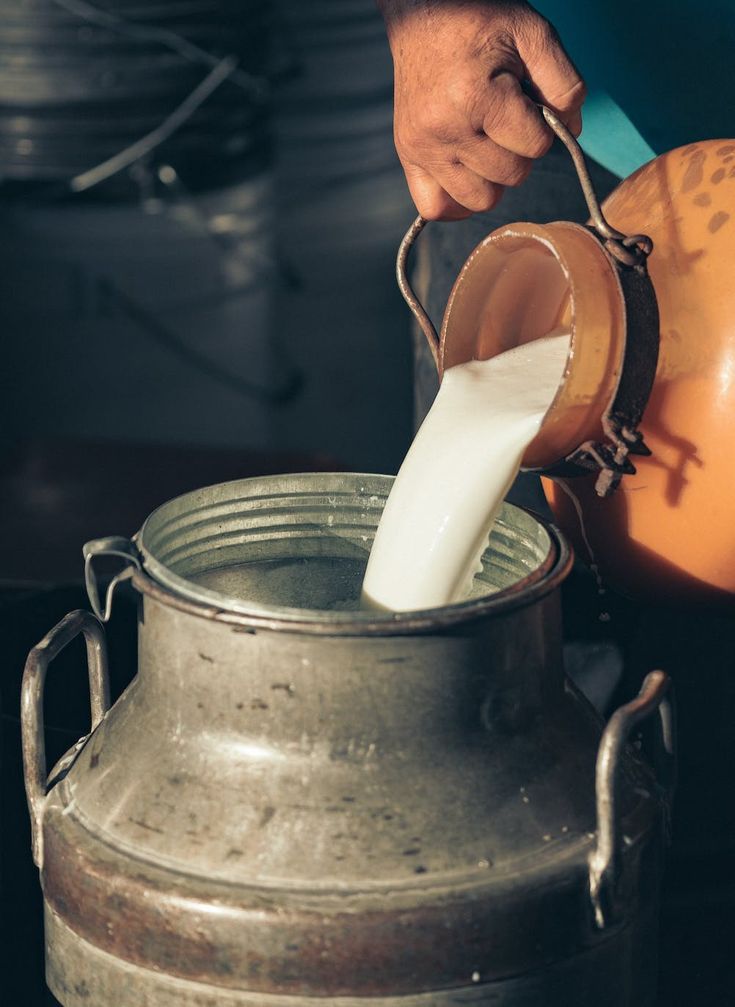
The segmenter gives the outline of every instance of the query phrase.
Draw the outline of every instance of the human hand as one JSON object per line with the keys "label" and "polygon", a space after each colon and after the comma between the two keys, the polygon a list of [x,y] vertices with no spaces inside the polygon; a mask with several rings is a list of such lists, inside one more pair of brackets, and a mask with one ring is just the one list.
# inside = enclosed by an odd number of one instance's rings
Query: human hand
{"label": "human hand", "polygon": [[524,0],[378,0],[387,28],[395,69],[394,133],[396,146],[412,197],[420,214],[427,219],[454,220],[494,207],[506,186],[517,186],[528,176],[533,160],[545,154],[554,140],[534,101],[524,93],[521,82],[526,82],[534,98],[554,110],[576,136],[581,130],[581,107],[586,93],[584,82],[571,62],[552,26]]}

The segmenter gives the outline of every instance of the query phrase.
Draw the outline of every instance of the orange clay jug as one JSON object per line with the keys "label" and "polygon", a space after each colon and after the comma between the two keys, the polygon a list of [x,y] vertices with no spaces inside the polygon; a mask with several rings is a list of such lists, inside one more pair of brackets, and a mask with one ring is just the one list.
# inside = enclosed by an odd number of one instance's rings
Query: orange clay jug
{"label": "orange clay jug", "polygon": [[579,146],[555,115],[544,108],[544,116],[571,153],[588,203],[592,223],[515,224],[494,231],[472,252],[454,284],[439,337],[406,280],[407,253],[425,221],[418,217],[403,241],[398,258],[399,286],[427,337],[439,371],[470,359],[486,359],[566,324],[572,332],[564,379],[537,435],[525,453],[522,468],[543,474],[546,494],[558,522],[571,539],[581,560],[595,565],[608,585],[651,602],[696,601],[733,603],[735,587],[735,140],[705,141],[661,155],[624,181],[599,208]]}

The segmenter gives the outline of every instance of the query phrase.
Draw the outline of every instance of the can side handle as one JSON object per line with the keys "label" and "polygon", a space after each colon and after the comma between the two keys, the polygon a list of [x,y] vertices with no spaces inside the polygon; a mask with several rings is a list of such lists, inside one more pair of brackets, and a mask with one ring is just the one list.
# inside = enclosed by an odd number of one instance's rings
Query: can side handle
{"label": "can side handle", "polygon": [[43,861],[43,843],[42,820],[48,787],[43,715],[44,685],[49,664],[65,647],[81,633],[85,637],[89,682],[91,725],[89,734],[80,739],[65,759],[65,769],[70,766],[88,738],[100,724],[110,707],[109,679],[106,643],[103,625],[95,616],[85,610],[75,610],[66,615],[29,653],[24,669],[21,692],[21,731],[25,788],[31,823],[31,837],[34,863],[40,868]]}
{"label": "can side handle", "polygon": [[[99,620],[105,623],[110,619],[115,589],[120,582],[129,579],[135,570],[141,568],[140,554],[134,542],[125,536],[109,536],[84,543],[83,549],[85,585],[92,610]],[[101,556],[113,556],[124,560],[124,566],[112,579],[107,586],[103,606],[100,595],[100,589],[94,564],[95,559]]]}
{"label": "can side handle", "polygon": [[597,827],[595,848],[589,858],[589,874],[590,894],[597,928],[603,929],[611,923],[613,897],[619,875],[618,852],[621,839],[617,808],[617,780],[622,756],[633,728],[653,713],[658,713],[659,735],[654,768],[657,781],[664,798],[666,812],[668,816],[675,783],[675,727],[673,707],[668,695],[671,684],[669,677],[662,671],[656,669],[647,675],[636,698],[617,709],[608,722],[603,732],[598,749],[595,778]]}

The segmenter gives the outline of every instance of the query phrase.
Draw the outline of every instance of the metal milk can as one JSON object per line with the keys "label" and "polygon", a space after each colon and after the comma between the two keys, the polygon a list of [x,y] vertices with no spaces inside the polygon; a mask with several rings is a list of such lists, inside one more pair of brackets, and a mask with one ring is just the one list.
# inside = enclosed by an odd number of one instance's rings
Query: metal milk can
{"label": "metal milk can", "polygon": [[[666,675],[652,671],[636,699],[618,710],[603,731],[593,710],[564,676],[561,662],[560,585],[570,566],[570,551],[555,529],[505,504],[469,596],[461,603],[428,611],[400,613],[359,611],[359,593],[369,547],[392,480],[384,476],[316,474],[272,477],[218,485],[177,498],[152,513],[134,539],[106,538],[85,546],[91,605],[106,620],[116,585],[126,579],[139,595],[139,674],[110,709],[103,629],[97,617],[82,611],[70,613],[29,655],[23,683],[22,716],[26,786],[45,904],[48,984],[65,1007],[293,1007],[300,1005],[431,1007],[457,1005],[643,1007],[654,1002],[657,899],[673,743]],[[92,728],[47,776],[43,743],[43,682],[51,660],[79,632],[87,639]],[[635,724],[650,714],[660,745],[656,775],[627,743]],[[124,565],[100,602],[94,566],[100,554],[117,554]]]}

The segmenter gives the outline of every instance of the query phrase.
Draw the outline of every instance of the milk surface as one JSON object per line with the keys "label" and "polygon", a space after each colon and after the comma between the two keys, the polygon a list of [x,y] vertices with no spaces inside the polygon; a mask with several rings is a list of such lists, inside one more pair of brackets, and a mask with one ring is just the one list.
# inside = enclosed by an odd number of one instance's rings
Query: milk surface
{"label": "milk surface", "polygon": [[482,558],[493,523],[504,497],[518,473],[524,451],[535,436],[559,386],[564,370],[570,343],[569,330],[555,330],[546,337],[511,349],[487,361],[472,361],[447,369],[431,410],[419,430],[397,476],[377,530],[363,584],[362,605],[399,611],[428,608],[455,602],[466,596]]}

